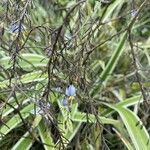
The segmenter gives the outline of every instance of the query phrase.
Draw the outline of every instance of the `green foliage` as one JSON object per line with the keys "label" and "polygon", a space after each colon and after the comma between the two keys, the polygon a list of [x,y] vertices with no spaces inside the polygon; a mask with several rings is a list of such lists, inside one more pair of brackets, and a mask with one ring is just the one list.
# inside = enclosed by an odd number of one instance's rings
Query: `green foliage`
{"label": "green foliage", "polygon": [[[149,4],[147,0],[141,3],[139,0],[134,3],[129,1],[121,0],[106,1],[86,0],[79,1],[59,0],[55,1],[53,0],[37,1],[27,0],[13,1],[4,1],[0,2],[0,15],[1,19],[0,28],[0,38],[1,42],[0,49],[0,117],[1,121],[0,126],[0,149],[11,149],[15,150],[32,149],[44,149],[48,150],[55,149],[124,149],[150,150],[149,134],[150,124],[148,121],[149,115],[149,95],[148,91],[150,86],[149,81],[150,55],[149,51],[150,47],[149,16],[146,12],[150,10],[145,6]],[[68,95],[65,91],[67,86],[72,84],[74,88],[73,95]],[[68,102],[65,106],[62,102],[64,99]],[[129,11],[131,9],[136,9],[134,13]],[[130,8],[131,3],[135,8]]]}

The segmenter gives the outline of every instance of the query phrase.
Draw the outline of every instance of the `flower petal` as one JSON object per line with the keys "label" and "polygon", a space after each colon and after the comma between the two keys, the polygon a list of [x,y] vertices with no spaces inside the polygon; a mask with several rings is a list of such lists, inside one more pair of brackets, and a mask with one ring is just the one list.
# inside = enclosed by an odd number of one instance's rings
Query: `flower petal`
{"label": "flower petal", "polygon": [[65,95],[66,94],[68,96],[75,96],[76,94],[76,89],[73,85],[69,85],[66,89]]}

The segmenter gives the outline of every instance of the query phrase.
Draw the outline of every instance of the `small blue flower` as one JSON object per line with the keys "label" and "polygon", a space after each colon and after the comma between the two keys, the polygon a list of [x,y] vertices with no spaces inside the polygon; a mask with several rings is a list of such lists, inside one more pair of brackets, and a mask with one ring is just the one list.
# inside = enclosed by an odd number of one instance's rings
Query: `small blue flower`
{"label": "small blue flower", "polygon": [[12,23],[9,28],[9,31],[13,33],[21,32],[24,28],[24,26],[22,24],[18,23]]}
{"label": "small blue flower", "polygon": [[75,96],[76,94],[76,89],[73,85],[69,85],[66,89],[65,94],[68,96]]}
{"label": "small blue flower", "polygon": [[135,10],[131,10],[131,16],[134,17],[137,15],[137,10],[133,9]]}
{"label": "small blue flower", "polygon": [[63,106],[68,106],[68,98],[64,98],[64,100],[63,98],[61,102]]}

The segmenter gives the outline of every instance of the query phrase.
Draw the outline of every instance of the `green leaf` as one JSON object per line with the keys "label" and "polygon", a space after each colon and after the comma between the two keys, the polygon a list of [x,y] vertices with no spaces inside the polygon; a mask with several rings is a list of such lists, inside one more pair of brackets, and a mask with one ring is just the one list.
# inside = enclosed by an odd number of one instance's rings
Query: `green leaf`
{"label": "green leaf", "polygon": [[102,72],[94,85],[94,86],[91,92],[91,96],[95,96],[100,89],[101,89],[103,83],[105,86],[110,76],[114,70],[118,62],[120,57],[122,54],[124,49],[123,48],[125,44],[125,42],[127,38],[127,32],[125,32],[122,37],[116,49],[112,55],[112,56],[107,64],[105,69]]}
{"label": "green leaf", "polygon": [[131,146],[131,142],[130,144],[129,141],[123,136],[124,135],[120,133],[115,129],[113,127],[113,129],[123,142],[127,148],[129,150],[133,150],[135,149]]}
{"label": "green leaf", "polygon": [[[11,131],[13,129],[17,127],[17,124],[18,126],[21,122],[22,124],[22,121],[19,115],[17,114],[12,117],[14,118],[12,118],[8,121],[4,124],[6,125],[2,125],[0,128],[0,131],[1,135],[5,135]],[[30,111],[34,109],[34,105],[32,104],[31,104],[27,106],[19,112],[21,113],[23,119],[25,119],[30,115]],[[2,137],[0,137],[0,140],[2,140]]]}
{"label": "green leaf", "polygon": [[[67,133],[66,131],[64,135],[65,139],[67,139],[67,143],[71,143],[69,142],[74,138],[78,131],[82,123],[80,122],[76,123],[73,123],[73,130],[71,133],[68,129]],[[66,146],[68,145],[66,144],[65,144]]]}
{"label": "green leaf", "polygon": [[[102,21],[104,22],[109,20],[111,17],[114,11],[116,11],[118,7],[121,7],[124,2],[124,0],[116,0],[111,4],[110,4],[104,16]],[[119,11],[117,11],[116,16],[113,17],[116,17],[118,15]]]}
{"label": "green leaf", "polygon": [[[24,69],[27,68],[43,67],[46,67],[48,60],[47,58],[41,55],[34,54],[28,53],[24,54],[21,54],[19,58],[18,57],[18,61],[17,63],[19,66],[20,67]],[[0,64],[6,69],[10,68],[12,65],[11,61],[11,57],[2,57],[4,58],[0,59]]]}
{"label": "green leaf", "polygon": [[[23,149],[28,150],[29,150],[34,142],[35,141],[34,137],[33,137],[28,133],[30,132],[26,132],[18,142],[13,146],[12,150],[25,150]],[[42,116],[40,115],[36,115],[36,116],[32,124],[31,130],[32,128],[32,130],[36,128],[41,120],[42,118]]]}
{"label": "green leaf", "polygon": [[[138,96],[134,96],[126,99],[116,104],[115,105],[115,106],[122,107],[128,107],[139,103],[143,102],[143,100],[142,95],[136,95]],[[102,115],[107,117],[110,116],[114,111],[115,113],[115,110],[109,109],[105,110],[107,111],[102,112]],[[102,104],[107,105],[107,103],[104,103]]]}
{"label": "green leaf", "polygon": [[[135,113],[128,109],[123,107],[110,105],[111,104],[107,104],[108,106],[109,107],[113,109],[118,112],[123,122],[126,127],[127,130],[134,145],[136,149],[137,150],[149,150],[150,148],[149,135],[146,129],[139,118],[138,117]],[[136,124],[139,122],[139,125]],[[141,127],[142,125],[142,129]]]}
{"label": "green leaf", "polygon": [[112,119],[104,117],[98,116],[96,118],[96,116],[92,114],[88,114],[83,112],[76,112],[76,113],[71,119],[76,122],[83,122],[96,123],[98,121],[103,124],[111,124],[115,125],[119,124],[119,121]]}
{"label": "green leaf", "polygon": [[44,147],[45,150],[55,150],[55,145],[53,141],[53,139],[50,133],[50,131],[43,121],[43,119],[38,126],[38,129],[40,137],[43,143]]}
{"label": "green leaf", "polygon": [[59,100],[57,100],[61,113],[58,117],[59,122],[60,122],[58,126],[59,126],[59,130],[60,130],[63,136],[62,138],[64,143],[64,146],[67,147],[67,146],[72,139],[73,139],[76,134],[82,123],[83,122],[72,122],[71,118],[74,117],[74,116],[77,112],[78,107],[78,103],[75,103],[70,106],[70,110],[71,108],[70,112],[68,107],[66,107],[62,106],[61,101]]}
{"label": "green leaf", "polygon": [[[13,78],[11,81],[11,83],[17,82],[17,84],[25,83],[23,84],[33,82],[42,81],[47,79],[47,74],[46,73],[42,73],[42,71],[34,71],[36,72],[28,73],[26,74],[21,76],[20,78],[19,76],[17,81]],[[0,83],[0,88],[5,88],[10,84],[10,80],[5,80],[1,82]]]}
{"label": "green leaf", "polygon": [[[6,104],[6,108],[3,110],[2,110],[1,114],[2,116],[1,117],[2,119],[8,115],[15,110],[11,107],[7,105]],[[30,98],[26,99],[23,99],[23,100],[20,98],[18,98],[18,102],[22,104],[23,105],[30,101],[31,99]],[[14,99],[12,100],[14,101],[9,101],[9,105],[10,104],[15,108],[17,109],[18,108],[18,104],[16,103]]]}
{"label": "green leaf", "polygon": [[34,139],[30,136],[29,132],[26,132],[20,140],[13,146],[12,150],[29,150],[34,142]]}

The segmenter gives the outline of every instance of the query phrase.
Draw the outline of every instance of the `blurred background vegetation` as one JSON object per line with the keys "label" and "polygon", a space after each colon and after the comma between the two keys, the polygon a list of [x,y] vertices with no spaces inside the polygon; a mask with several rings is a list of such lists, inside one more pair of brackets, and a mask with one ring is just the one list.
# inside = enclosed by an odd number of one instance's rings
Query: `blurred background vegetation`
{"label": "blurred background vegetation", "polygon": [[0,3],[0,149],[9,150],[44,149],[49,150],[53,149],[100,150],[116,150],[125,149],[150,150],[150,140],[149,136],[150,132],[150,61],[150,4],[149,0],[64,0],[1,0]]}

